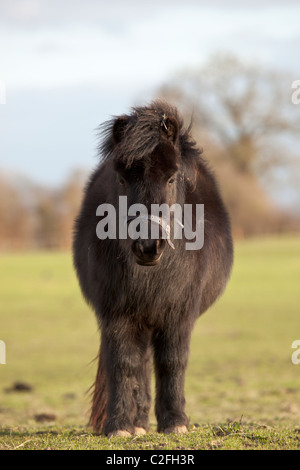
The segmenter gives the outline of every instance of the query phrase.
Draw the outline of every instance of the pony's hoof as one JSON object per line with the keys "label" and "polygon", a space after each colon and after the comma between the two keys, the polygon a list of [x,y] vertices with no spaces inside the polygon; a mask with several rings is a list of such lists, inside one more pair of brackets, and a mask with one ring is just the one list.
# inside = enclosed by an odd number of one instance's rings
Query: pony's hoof
{"label": "pony's hoof", "polygon": [[144,428],[140,427],[135,427],[134,430],[134,434],[137,435],[144,435],[146,434],[146,430]]}
{"label": "pony's hoof", "polygon": [[188,430],[186,426],[184,425],[180,426],[172,426],[168,428],[166,428],[163,432],[167,434],[173,433],[178,434],[188,433]]}
{"label": "pony's hoof", "polygon": [[116,430],[114,431],[113,431],[108,434],[108,438],[115,437],[127,437],[131,436],[131,433],[125,430]]}

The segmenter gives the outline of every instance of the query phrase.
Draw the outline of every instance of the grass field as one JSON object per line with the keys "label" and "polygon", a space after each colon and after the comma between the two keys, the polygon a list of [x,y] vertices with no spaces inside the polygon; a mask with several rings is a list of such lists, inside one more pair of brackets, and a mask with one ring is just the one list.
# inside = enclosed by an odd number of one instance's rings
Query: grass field
{"label": "grass field", "polygon": [[231,280],[225,294],[212,309],[199,319],[192,337],[191,354],[186,379],[186,407],[190,422],[190,433],[184,436],[162,435],[155,432],[155,417],[151,411],[151,432],[145,436],[109,439],[94,435],[87,425],[90,398],[87,392],[94,380],[96,365],[93,359],[98,351],[98,331],[93,314],[83,301],[73,270],[70,253],[36,253],[1,255],[0,260],[0,339],[6,344],[6,365],[0,364],[0,449],[216,449],[300,449],[300,366],[292,363],[292,342],[300,338],[300,237],[276,238],[236,242],[234,267]]}

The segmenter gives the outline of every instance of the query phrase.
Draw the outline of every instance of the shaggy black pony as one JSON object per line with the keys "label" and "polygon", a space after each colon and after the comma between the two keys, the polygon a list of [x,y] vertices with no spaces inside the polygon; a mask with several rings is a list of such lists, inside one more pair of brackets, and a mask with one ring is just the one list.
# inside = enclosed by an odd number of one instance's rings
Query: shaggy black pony
{"label": "shaggy black pony", "polygon": [[[176,109],[161,101],[155,101],[148,106],[133,108],[130,114],[114,118],[104,125],[100,150],[102,160],[87,184],[80,213],[76,221],[73,248],[75,266],[83,294],[95,311],[101,332],[101,342],[97,375],[95,381],[90,422],[96,432],[103,432],[109,436],[144,433],[149,429],[150,387],[151,365],[153,359],[156,379],[156,393],[155,410],[159,432],[187,432],[188,420],[185,413],[184,380],[188,359],[191,332],[196,318],[211,306],[224,290],[230,274],[233,253],[230,223],[214,178],[188,130],[183,127],[183,122]],[[151,204],[166,204],[170,206],[175,203],[183,209],[183,215],[188,205],[192,208],[193,221],[189,224],[195,229],[204,222],[204,242],[201,249],[187,248],[188,239],[182,227],[182,238],[174,236],[175,218],[172,214],[170,225],[163,217],[151,216]],[[149,210],[149,217],[143,218],[149,226],[156,225],[159,229],[159,236],[147,238],[118,236],[124,227],[118,218],[120,214],[120,196],[127,196],[128,207],[135,203],[142,203]],[[117,225],[116,236],[99,237],[97,226],[108,212],[97,212],[98,205],[110,204],[116,211]],[[204,219],[197,220],[196,206],[204,204]],[[125,225],[135,220],[138,215],[125,218]],[[111,219],[107,218],[107,228]]]}

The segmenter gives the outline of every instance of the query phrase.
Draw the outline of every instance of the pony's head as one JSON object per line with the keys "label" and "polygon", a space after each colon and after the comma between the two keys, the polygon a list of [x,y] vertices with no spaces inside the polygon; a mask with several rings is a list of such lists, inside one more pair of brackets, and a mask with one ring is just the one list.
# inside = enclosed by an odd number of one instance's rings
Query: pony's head
{"label": "pony's head", "polygon": [[[127,216],[127,224],[139,224],[139,230],[143,226],[143,236],[136,236],[131,242],[131,248],[137,263],[141,265],[152,266],[159,263],[167,243],[174,249],[171,239],[170,226],[174,221],[173,213],[165,214],[164,210],[175,205],[184,205],[185,185],[190,179],[186,175],[195,174],[184,159],[184,147],[188,142],[188,131],[183,132],[181,119],[176,110],[165,103],[157,101],[146,107],[134,108],[131,114],[118,117],[109,122],[105,129],[106,138],[102,146],[102,152],[106,158],[113,159],[118,196],[127,196],[127,203],[133,212]],[[153,214],[153,206],[163,209],[157,213]],[[146,209],[137,213],[133,210],[138,210],[138,204]]]}

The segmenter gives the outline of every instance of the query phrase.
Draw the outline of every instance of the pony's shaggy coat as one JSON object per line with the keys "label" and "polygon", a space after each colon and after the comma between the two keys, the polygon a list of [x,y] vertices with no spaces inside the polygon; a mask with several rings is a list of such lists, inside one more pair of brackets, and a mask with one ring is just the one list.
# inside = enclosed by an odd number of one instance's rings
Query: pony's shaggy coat
{"label": "pony's shaggy coat", "polygon": [[[73,249],[75,266],[83,294],[95,311],[101,331],[101,343],[90,422],[95,430],[106,434],[144,432],[149,426],[151,364],[153,359],[156,379],[156,397],[155,410],[159,432],[185,431],[189,421],[185,413],[184,378],[189,352],[190,336],[195,320],[214,303],[223,291],[229,278],[233,254],[229,219],[214,178],[188,130],[184,128],[183,122],[176,109],[161,101],[156,101],[148,106],[133,108],[131,114],[114,118],[102,127],[101,161],[87,184],[80,213],[76,221]],[[97,217],[96,210],[101,203],[109,203],[118,208],[119,195],[127,195],[130,204],[138,202],[150,207],[150,203],[187,204],[204,204],[204,244],[201,250],[185,250],[186,239],[174,240],[175,250],[166,245],[161,248],[163,252],[159,264],[151,267],[138,265],[132,250],[132,240],[106,239],[101,241],[96,234]]]}

